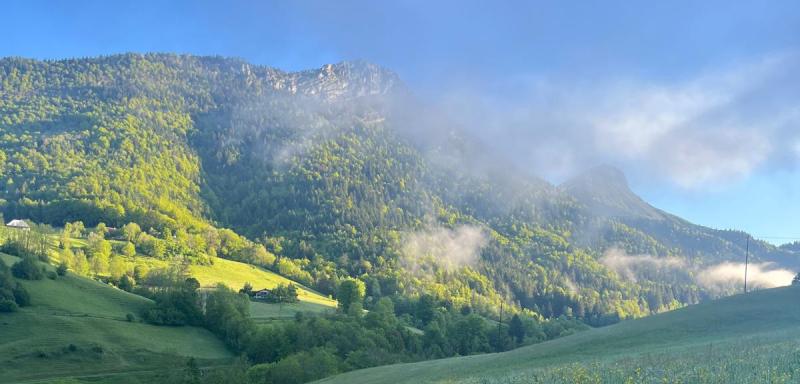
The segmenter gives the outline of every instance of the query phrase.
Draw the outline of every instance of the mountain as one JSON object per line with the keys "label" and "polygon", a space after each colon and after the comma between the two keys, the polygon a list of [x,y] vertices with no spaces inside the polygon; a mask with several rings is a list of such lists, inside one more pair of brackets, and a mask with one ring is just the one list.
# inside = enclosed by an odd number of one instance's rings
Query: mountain
{"label": "mountain", "polygon": [[[365,282],[368,308],[381,297],[416,298],[431,295],[444,308],[465,308],[497,318],[503,305],[544,317],[570,316],[598,326],[623,318],[642,316],[733,292],[734,287],[696,280],[697,274],[719,263],[744,259],[743,233],[702,228],[652,207],[631,192],[621,172],[601,167],[558,187],[503,165],[484,161],[467,136],[455,131],[425,136],[430,123],[413,117],[424,114],[396,73],[366,62],[346,62],[300,72],[287,72],[230,58],[161,54],[126,54],[105,57],[49,61],[8,58],[0,60],[0,207],[6,218],[26,218],[58,226],[80,219],[89,227],[101,222],[117,228],[133,221],[157,237],[185,239],[186,247],[173,249],[165,258],[180,258],[187,248],[195,254],[254,260],[325,294],[334,294],[341,280],[353,276]],[[753,240],[750,250],[755,260],[774,261],[792,267],[794,253]],[[261,245],[228,246],[236,232]],[[262,245],[278,259],[257,251]]]}
{"label": "mountain", "polygon": [[666,215],[662,212],[651,206],[630,190],[626,177],[621,171],[610,166],[599,166],[589,170],[559,186],[562,191],[578,200],[596,215],[600,216],[622,218],[634,218],[654,220],[667,219]]}
{"label": "mountain", "polygon": [[633,320],[502,353],[452,358],[409,364],[400,364],[355,371],[318,381],[322,383],[525,383],[626,382],[653,382],[676,380],[683,382],[727,382],[770,383],[773,379],[763,376],[763,367],[767,365],[780,376],[795,377],[793,360],[789,357],[796,347],[794,340],[800,333],[800,312],[795,304],[800,292],[797,287],[785,287],[730,297],[642,319]]}
{"label": "mountain", "polygon": [[574,198],[591,212],[590,216],[620,223],[647,235],[666,247],[679,250],[683,256],[697,258],[707,261],[744,261],[748,248],[748,238],[750,239],[749,250],[757,261],[773,263],[796,270],[800,268],[800,259],[787,247],[777,247],[762,241],[757,241],[748,234],[740,231],[724,230],[717,230],[697,225],[653,207],[631,191],[623,172],[609,166],[602,166],[590,170],[560,185],[559,189]]}

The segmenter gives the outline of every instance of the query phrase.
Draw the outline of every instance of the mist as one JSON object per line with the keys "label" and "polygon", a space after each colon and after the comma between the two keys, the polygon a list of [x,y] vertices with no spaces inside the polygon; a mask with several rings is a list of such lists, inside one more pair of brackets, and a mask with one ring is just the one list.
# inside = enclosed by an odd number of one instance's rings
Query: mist
{"label": "mist", "polygon": [[[744,286],[745,263],[739,263],[725,262],[707,268],[699,272],[696,277],[697,282],[701,285],[712,290],[720,290],[726,288],[739,288]],[[786,269],[776,269],[773,263],[752,263],[747,266],[747,279],[748,289],[771,288],[790,285],[795,273]]]}
{"label": "mist", "polygon": [[639,269],[643,268],[652,273],[661,270],[687,270],[687,264],[685,260],[675,257],[656,257],[649,255],[642,254],[636,255],[629,255],[625,251],[618,248],[611,248],[605,252],[599,261],[609,269],[613,271],[623,278],[630,281],[636,282],[640,273]]}
{"label": "mist", "polygon": [[[675,257],[657,257],[650,255],[630,255],[618,248],[611,248],[605,252],[599,260],[602,264],[625,280],[635,282],[645,274],[662,273],[669,273],[676,277],[688,278],[702,287],[718,294],[742,289],[744,283],[745,263],[724,262],[710,265],[693,265],[681,258]],[[795,274],[792,270],[777,267],[774,263],[749,263],[747,273],[747,281],[749,289],[771,288],[790,285]]]}
{"label": "mist", "polygon": [[448,228],[434,224],[430,224],[421,230],[409,233],[403,236],[402,261],[410,270],[420,272],[427,268],[427,263],[433,263],[446,269],[452,271],[465,266],[475,266],[480,258],[480,251],[487,244],[488,240],[486,233],[482,228],[470,225],[463,225],[452,228]]}

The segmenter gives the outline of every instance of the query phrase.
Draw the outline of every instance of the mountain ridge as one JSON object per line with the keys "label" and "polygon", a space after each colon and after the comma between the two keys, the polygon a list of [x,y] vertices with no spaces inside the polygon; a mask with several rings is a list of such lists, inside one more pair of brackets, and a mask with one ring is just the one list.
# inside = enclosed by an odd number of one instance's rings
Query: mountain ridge
{"label": "mountain ridge", "polygon": [[618,169],[608,165],[601,165],[589,169],[558,186],[559,189],[579,200],[592,210],[603,216],[622,217],[633,217],[651,219],[665,219],[663,213],[643,200],[630,189],[627,179],[623,172]]}
{"label": "mountain ridge", "polygon": [[[684,258],[702,264],[739,260],[745,250],[730,240],[737,235],[695,226],[650,206],[629,190],[623,176],[610,170],[600,181],[612,181],[606,188],[594,188],[591,175],[556,188],[519,172],[454,172],[458,165],[469,164],[470,145],[440,155],[452,157],[449,168],[414,141],[391,111],[392,94],[408,92],[396,74],[369,63],[327,65],[309,71],[287,72],[234,59],[164,54],[130,54],[55,62],[0,58],[0,134],[2,138],[0,207],[6,217],[21,217],[58,225],[81,219],[90,226],[102,222],[117,228],[131,221],[152,232],[186,232],[191,238],[205,236],[209,227],[230,228],[268,247],[282,259],[291,260],[306,283],[325,294],[333,294],[338,280],[354,277],[364,280],[373,303],[383,296],[419,297],[428,293],[454,307],[467,306],[486,313],[497,313],[503,303],[548,317],[573,316],[596,325],[657,312],[677,303],[692,304],[719,294],[675,276],[641,276],[632,281],[602,263],[605,251],[617,247],[632,255]],[[465,228],[480,228],[479,250],[450,249],[447,241]],[[791,252],[755,242],[752,249],[755,260],[791,260]],[[430,260],[447,259],[451,250],[480,255],[454,271]],[[411,238],[431,241],[428,255],[409,255],[405,245]],[[459,141],[457,134],[440,142],[445,150]],[[614,295],[599,295],[600,288]]]}

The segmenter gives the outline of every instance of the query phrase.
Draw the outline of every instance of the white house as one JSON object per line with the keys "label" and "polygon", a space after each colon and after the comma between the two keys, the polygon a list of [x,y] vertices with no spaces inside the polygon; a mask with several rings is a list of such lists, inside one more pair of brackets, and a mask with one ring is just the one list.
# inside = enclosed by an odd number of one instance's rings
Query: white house
{"label": "white house", "polygon": [[28,230],[30,229],[30,226],[23,220],[18,219],[14,219],[7,223],[6,222],[6,227],[15,228],[17,229]]}

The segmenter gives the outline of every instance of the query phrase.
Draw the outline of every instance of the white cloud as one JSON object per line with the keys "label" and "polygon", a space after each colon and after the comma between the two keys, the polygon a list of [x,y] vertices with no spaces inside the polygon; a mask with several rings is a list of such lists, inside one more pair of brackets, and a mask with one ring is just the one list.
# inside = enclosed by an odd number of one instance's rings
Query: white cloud
{"label": "white cloud", "polygon": [[446,100],[444,110],[481,139],[539,174],[558,179],[599,163],[627,164],[627,169],[661,177],[685,189],[740,180],[764,167],[785,166],[789,154],[797,166],[796,156],[800,140],[800,82],[796,69],[800,64],[800,54],[783,54],[702,73],[693,77],[655,81],[636,79],[600,81],[590,84],[578,84],[552,79],[518,79],[513,97],[493,98],[482,92],[455,90]]}

